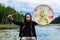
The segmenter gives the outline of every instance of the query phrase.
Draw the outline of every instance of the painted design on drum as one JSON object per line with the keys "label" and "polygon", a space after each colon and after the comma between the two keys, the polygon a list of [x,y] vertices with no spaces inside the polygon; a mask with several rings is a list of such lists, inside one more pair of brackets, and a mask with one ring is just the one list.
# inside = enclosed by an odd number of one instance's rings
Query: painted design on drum
{"label": "painted design on drum", "polygon": [[44,4],[43,6],[43,4],[38,6],[34,9],[33,13],[33,17],[34,21],[35,21],[40,25],[44,25],[51,24],[49,23],[53,20],[54,16],[54,13],[52,9],[52,8],[47,5]]}

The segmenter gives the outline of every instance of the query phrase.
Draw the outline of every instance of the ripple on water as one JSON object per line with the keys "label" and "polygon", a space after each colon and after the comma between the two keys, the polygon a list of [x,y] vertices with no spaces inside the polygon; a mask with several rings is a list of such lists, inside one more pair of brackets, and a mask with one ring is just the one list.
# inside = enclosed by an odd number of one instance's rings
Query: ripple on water
{"label": "ripple on water", "polygon": [[[37,40],[60,40],[60,29],[56,29],[59,28],[60,28],[59,26],[54,26],[56,27],[50,26],[52,27],[48,26],[47,27],[45,26],[41,26],[43,27],[39,26],[41,27],[37,26],[35,27],[37,36]],[[19,31],[16,29],[7,29],[5,30],[0,30],[0,40],[18,40],[19,36]]]}

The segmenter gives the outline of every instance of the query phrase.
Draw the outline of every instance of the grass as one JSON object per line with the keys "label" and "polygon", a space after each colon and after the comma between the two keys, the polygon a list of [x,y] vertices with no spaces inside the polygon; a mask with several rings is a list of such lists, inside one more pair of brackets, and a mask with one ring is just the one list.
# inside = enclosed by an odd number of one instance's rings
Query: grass
{"label": "grass", "polygon": [[20,27],[14,24],[0,24],[0,29],[16,29]]}

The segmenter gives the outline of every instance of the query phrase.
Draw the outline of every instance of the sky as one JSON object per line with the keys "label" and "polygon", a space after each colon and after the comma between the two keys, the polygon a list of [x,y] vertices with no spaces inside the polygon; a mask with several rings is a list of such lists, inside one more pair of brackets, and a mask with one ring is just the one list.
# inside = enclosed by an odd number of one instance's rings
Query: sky
{"label": "sky", "polygon": [[41,4],[45,4],[48,5],[53,9],[54,13],[54,18],[59,16],[60,14],[60,0],[0,0],[0,3],[4,4],[6,7],[9,6],[10,6],[16,10],[17,11],[23,11],[23,14],[26,14],[28,12],[32,14],[33,11],[35,7]]}

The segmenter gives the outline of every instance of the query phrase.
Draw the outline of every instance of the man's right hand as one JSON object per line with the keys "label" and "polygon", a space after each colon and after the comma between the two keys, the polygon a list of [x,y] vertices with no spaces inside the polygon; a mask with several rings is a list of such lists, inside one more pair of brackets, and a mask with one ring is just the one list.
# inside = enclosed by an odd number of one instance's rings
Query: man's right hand
{"label": "man's right hand", "polygon": [[12,20],[12,18],[13,20],[12,15],[9,15],[7,16],[8,20]]}

